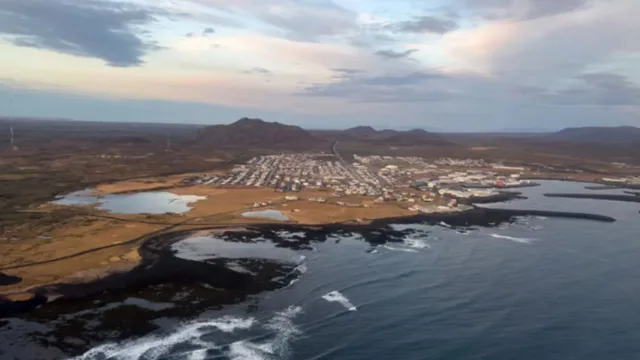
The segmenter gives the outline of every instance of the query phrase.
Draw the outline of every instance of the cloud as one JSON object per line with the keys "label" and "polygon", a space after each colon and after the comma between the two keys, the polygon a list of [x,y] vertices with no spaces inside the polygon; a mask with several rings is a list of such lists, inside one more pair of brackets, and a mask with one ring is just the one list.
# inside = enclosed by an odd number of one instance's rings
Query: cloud
{"label": "cloud", "polygon": [[228,52],[238,59],[238,63],[256,66],[255,61],[260,61],[260,66],[267,64],[270,69],[281,73],[285,72],[294,73],[303,78],[313,78],[330,76],[333,68],[364,68],[371,62],[374,56],[343,45],[331,43],[303,42],[280,38],[254,35],[246,36],[229,36],[216,39]]}
{"label": "cloud", "polygon": [[203,28],[202,35],[204,36],[211,35],[209,34],[214,34],[215,32],[215,30],[213,28],[209,27],[204,29]]}
{"label": "cloud", "polygon": [[154,22],[161,16],[166,14],[161,10],[106,0],[87,0],[83,1],[65,0],[1,0],[0,5],[0,35],[17,46],[37,48],[84,57],[102,59],[111,66],[120,67],[140,66],[145,55],[160,48],[157,43],[146,38],[140,27]]}
{"label": "cloud", "polygon": [[358,31],[357,20],[357,14],[338,5],[330,0],[301,1],[297,0],[236,0],[232,1],[220,0],[195,0],[196,2],[227,14],[242,15],[256,19],[280,31],[281,36],[302,41],[316,41],[320,38],[346,34]]}
{"label": "cloud", "polygon": [[307,96],[345,98],[356,102],[379,103],[394,103],[428,101],[445,101],[455,96],[454,91],[434,89],[424,85],[430,82],[446,78],[441,73],[425,71],[400,74],[369,76],[363,76],[358,73],[349,73],[339,78],[338,82],[324,83],[316,83],[306,87],[298,94]]}
{"label": "cloud", "polygon": [[[599,1],[595,0],[583,7],[570,11],[549,16],[523,20],[507,19],[484,21],[477,26],[460,29],[443,35],[436,47],[436,53],[446,59],[448,64],[457,64],[464,68],[471,69],[502,78],[506,81],[544,86],[576,76],[581,73],[592,71],[591,67],[617,61],[615,57],[621,57],[640,52],[640,44],[634,34],[640,33],[640,25],[635,16],[640,10],[640,2],[633,0],[621,0]],[[424,54],[427,50],[418,44],[409,45],[421,49]]]}
{"label": "cloud", "polygon": [[579,76],[575,79],[578,84],[569,87],[554,91],[546,89],[536,88],[532,91],[524,92],[525,95],[529,95],[540,101],[544,101],[560,105],[589,106],[603,106],[607,107],[620,106],[640,106],[640,85],[633,82],[622,75],[610,73],[588,73]]}
{"label": "cloud", "polygon": [[594,0],[521,0],[517,1],[511,0],[464,0],[467,7],[481,16],[490,19],[502,19],[507,18],[511,19],[528,20],[558,15],[574,11],[588,6]]}
{"label": "cloud", "polygon": [[365,71],[360,69],[342,68],[334,68],[330,70],[337,72],[338,73],[349,75],[356,74],[364,72]]}
{"label": "cloud", "polygon": [[392,50],[379,50],[375,52],[375,55],[390,59],[398,59],[407,57],[411,54],[419,50],[416,49],[410,49],[401,52],[397,52]]}
{"label": "cloud", "polygon": [[274,74],[269,70],[265,68],[261,67],[254,67],[254,68],[244,71],[245,74],[256,74],[266,76],[270,76]]}
{"label": "cloud", "polygon": [[439,17],[428,15],[424,15],[422,16],[417,16],[409,20],[402,21],[388,26],[393,31],[405,33],[413,33],[417,34],[426,33],[444,34],[452,31],[458,28],[458,23],[452,18]]}

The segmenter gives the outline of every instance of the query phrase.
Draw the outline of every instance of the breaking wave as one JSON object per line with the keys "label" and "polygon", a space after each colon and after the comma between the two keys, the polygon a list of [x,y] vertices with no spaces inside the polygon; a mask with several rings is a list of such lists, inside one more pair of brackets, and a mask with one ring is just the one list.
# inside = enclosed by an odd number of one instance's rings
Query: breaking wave
{"label": "breaking wave", "polygon": [[441,226],[448,228],[452,228],[453,227],[449,224],[443,221],[442,221],[438,224]]}
{"label": "breaking wave", "polygon": [[194,349],[183,353],[185,359],[196,360],[205,360],[211,350],[232,360],[282,360],[288,358],[290,353],[289,342],[302,333],[293,322],[293,318],[302,312],[302,308],[298,306],[291,306],[285,310],[277,313],[262,326],[269,334],[270,339],[264,341],[242,340],[236,341],[228,345],[218,345],[209,341],[205,341],[205,336],[216,330],[229,334],[241,330],[247,330],[255,326],[259,322],[251,316],[246,318],[231,316],[224,316],[217,319],[189,324],[179,329],[175,333],[165,336],[150,336],[127,342],[106,344],[94,348],[73,360],[159,360],[171,355],[173,349],[177,346],[185,346]]}
{"label": "breaking wave", "polygon": [[405,238],[403,242],[404,244],[405,245],[411,248],[422,249],[426,248],[430,248],[432,247],[423,240],[409,238]]}
{"label": "breaking wave", "polygon": [[348,298],[338,291],[333,291],[321,297],[328,302],[336,302],[342,305],[347,309],[350,311],[356,311],[357,307],[352,304]]}
{"label": "breaking wave", "polygon": [[387,245],[383,245],[383,247],[389,250],[393,251],[410,252],[418,252],[417,250],[410,248],[400,248],[388,246]]}
{"label": "breaking wave", "polygon": [[264,328],[275,333],[275,337],[271,341],[256,342],[245,340],[238,341],[231,344],[226,354],[231,360],[279,360],[288,358],[290,355],[290,341],[302,333],[295,325],[292,320],[296,316],[302,312],[302,308],[298,306],[291,306],[283,311],[278,313],[264,325]]}
{"label": "breaking wave", "polygon": [[527,244],[531,244],[535,239],[523,238],[514,237],[510,236],[495,234],[491,234],[491,236],[495,238],[502,239],[510,240],[515,242]]}
{"label": "breaking wave", "polygon": [[231,333],[237,330],[242,330],[251,328],[256,322],[254,318],[244,318],[229,316],[225,316],[221,318],[208,321],[193,323],[181,328],[176,332],[167,336],[162,337],[158,336],[146,337],[133,341],[122,343],[110,343],[93,348],[84,354],[73,359],[78,360],[95,360],[99,359],[122,360],[154,360],[159,359],[165,355],[169,354],[173,347],[179,344],[189,345],[201,348],[191,353],[193,359],[203,358],[208,350],[212,350],[218,348],[215,344],[207,341],[201,340],[201,337],[209,333],[213,327],[225,333]]}

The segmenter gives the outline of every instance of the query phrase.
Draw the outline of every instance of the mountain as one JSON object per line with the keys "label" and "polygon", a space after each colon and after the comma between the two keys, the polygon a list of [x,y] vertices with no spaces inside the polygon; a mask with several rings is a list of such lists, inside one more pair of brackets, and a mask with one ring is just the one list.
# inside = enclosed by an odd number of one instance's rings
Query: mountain
{"label": "mountain", "polygon": [[358,126],[351,129],[319,132],[314,133],[329,139],[344,141],[353,141],[367,143],[372,145],[405,147],[430,145],[431,146],[438,146],[455,145],[438,134],[421,129],[415,129],[404,131],[389,129],[385,129],[378,131],[369,126]]}
{"label": "mountain", "polygon": [[376,135],[377,131],[373,128],[369,126],[357,126],[343,131],[343,133],[349,136],[357,138],[366,138],[371,137]]}
{"label": "mountain", "polygon": [[387,132],[391,136],[386,136],[379,140],[378,141],[379,143],[390,146],[417,146],[421,145],[440,146],[447,146],[454,145],[453,143],[436,134],[420,129],[416,129],[404,132]]}
{"label": "mountain", "polygon": [[233,123],[226,125],[216,125],[205,127],[198,132],[197,139],[198,144],[203,145],[221,147],[269,148],[286,149],[306,149],[321,145],[324,141],[317,138],[307,131],[297,126],[287,125],[274,122],[268,122],[258,119],[243,118]]}
{"label": "mountain", "polygon": [[584,142],[620,144],[623,143],[640,143],[640,128],[629,126],[622,126],[618,127],[590,127],[568,128],[552,133],[547,136],[548,139],[557,140],[576,142]]}
{"label": "mountain", "polygon": [[378,134],[382,137],[388,137],[395,136],[401,133],[401,131],[389,129],[385,129],[378,132]]}

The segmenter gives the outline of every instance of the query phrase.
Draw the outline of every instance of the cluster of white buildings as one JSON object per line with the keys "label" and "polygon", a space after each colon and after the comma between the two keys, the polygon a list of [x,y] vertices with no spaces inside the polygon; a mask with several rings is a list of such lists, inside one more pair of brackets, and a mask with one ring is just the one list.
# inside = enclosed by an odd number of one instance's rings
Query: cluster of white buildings
{"label": "cluster of white buildings", "polygon": [[193,179],[191,182],[224,186],[241,186],[272,187],[280,191],[299,191],[305,188],[315,189],[326,188],[347,194],[375,194],[381,183],[382,179],[370,173],[367,167],[361,166],[351,166],[343,164],[340,160],[332,155],[324,154],[280,154],[278,155],[267,155],[253,158],[245,164],[237,165],[226,176],[210,176]]}
{"label": "cluster of white buildings", "polygon": [[[374,197],[377,201],[432,202],[437,195],[458,199],[493,196],[498,194],[495,188],[527,185],[519,177],[524,168],[507,167],[501,164],[491,164],[483,160],[443,158],[431,162],[418,157],[368,156],[354,155],[354,163],[348,164],[333,155],[323,154],[290,154],[268,155],[253,158],[245,164],[235,166],[226,176],[204,176],[191,181],[197,183],[210,184],[222,186],[244,186],[271,187],[277,191],[294,192],[304,189],[322,189],[331,191],[332,196],[360,195]],[[400,192],[398,189],[411,187],[416,189],[418,194]],[[509,176],[499,176],[496,171],[513,173]]]}
{"label": "cluster of white buildings", "polygon": [[633,176],[629,177],[618,177],[614,178],[612,177],[608,177],[602,178],[602,181],[608,183],[626,185],[640,185],[640,177],[636,176]]}

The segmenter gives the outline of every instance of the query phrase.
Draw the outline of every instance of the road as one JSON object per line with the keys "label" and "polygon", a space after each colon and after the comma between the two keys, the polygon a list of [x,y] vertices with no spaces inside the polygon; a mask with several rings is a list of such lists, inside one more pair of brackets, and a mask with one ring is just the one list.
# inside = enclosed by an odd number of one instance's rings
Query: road
{"label": "road", "polygon": [[342,164],[352,176],[352,178],[356,179],[360,181],[365,181],[361,177],[355,170],[351,164],[346,162],[343,157],[342,157],[338,151],[337,146],[338,142],[337,140],[333,142],[332,149],[333,154],[337,157]]}
{"label": "road", "polygon": [[337,140],[333,142],[332,147],[332,151],[333,153],[345,167],[349,166],[338,152],[337,147],[338,142]]}

